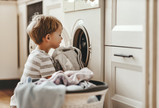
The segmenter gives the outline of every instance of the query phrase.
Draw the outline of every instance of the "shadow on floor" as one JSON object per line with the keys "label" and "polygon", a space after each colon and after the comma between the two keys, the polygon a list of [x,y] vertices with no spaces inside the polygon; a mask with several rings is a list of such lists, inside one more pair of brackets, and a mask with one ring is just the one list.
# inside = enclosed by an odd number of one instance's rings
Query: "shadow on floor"
{"label": "shadow on floor", "polygon": [[0,80],[0,89],[14,89],[19,81],[21,81],[19,79],[15,79],[13,80]]}
{"label": "shadow on floor", "polygon": [[9,106],[10,102],[10,97],[13,95],[14,89],[19,81],[18,79],[14,80],[0,80],[0,108],[10,108],[10,104]]}

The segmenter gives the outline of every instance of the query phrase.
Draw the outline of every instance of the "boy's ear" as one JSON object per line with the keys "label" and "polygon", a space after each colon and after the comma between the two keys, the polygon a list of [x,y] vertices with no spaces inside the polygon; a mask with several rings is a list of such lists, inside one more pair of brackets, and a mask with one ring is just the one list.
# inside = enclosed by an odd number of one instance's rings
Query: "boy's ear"
{"label": "boy's ear", "polygon": [[45,38],[45,40],[49,41],[50,39],[50,34],[47,34]]}

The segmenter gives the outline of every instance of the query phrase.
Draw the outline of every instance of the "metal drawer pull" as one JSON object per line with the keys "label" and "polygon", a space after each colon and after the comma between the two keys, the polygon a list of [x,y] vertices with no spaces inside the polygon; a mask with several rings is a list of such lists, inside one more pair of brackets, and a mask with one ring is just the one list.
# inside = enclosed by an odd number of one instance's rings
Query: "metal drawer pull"
{"label": "metal drawer pull", "polygon": [[132,57],[133,59],[133,55],[126,55],[118,54],[114,54],[114,56],[122,57],[127,58],[131,58]]}

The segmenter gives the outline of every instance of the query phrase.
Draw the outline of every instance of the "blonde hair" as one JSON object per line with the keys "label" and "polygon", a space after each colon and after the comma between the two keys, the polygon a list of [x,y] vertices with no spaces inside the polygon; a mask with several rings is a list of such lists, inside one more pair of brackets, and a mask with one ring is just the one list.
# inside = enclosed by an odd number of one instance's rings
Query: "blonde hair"
{"label": "blonde hair", "polygon": [[52,16],[51,16],[38,15],[34,16],[31,22],[28,26],[27,28],[27,32],[30,37],[36,44],[40,44],[42,43],[42,39],[48,34],[50,34],[54,32],[58,29],[59,26],[62,26],[62,23],[56,18]]}

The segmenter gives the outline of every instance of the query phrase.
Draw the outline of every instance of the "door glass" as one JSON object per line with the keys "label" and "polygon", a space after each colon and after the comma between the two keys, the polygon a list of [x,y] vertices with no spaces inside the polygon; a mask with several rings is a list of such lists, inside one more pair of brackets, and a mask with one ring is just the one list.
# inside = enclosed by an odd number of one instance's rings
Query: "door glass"
{"label": "door glass", "polygon": [[82,56],[82,60],[84,64],[84,66],[87,66],[88,64],[90,52],[89,49],[90,45],[89,38],[87,34],[87,32],[86,34],[84,30],[83,32],[83,30],[79,28],[80,29],[77,29],[75,33],[73,42],[73,46],[79,48],[81,50]]}

